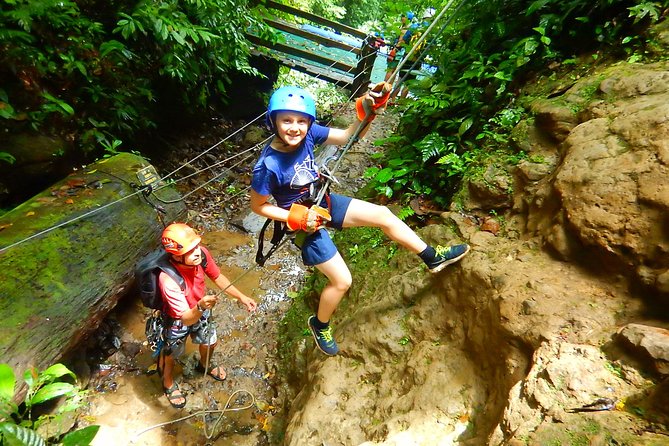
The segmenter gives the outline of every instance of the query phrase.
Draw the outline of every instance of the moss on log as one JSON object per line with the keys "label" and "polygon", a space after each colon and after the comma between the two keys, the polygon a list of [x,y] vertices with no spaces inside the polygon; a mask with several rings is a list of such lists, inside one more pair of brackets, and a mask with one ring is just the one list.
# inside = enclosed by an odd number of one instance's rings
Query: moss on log
{"label": "moss on log", "polygon": [[[163,226],[157,212],[133,186],[138,183],[137,170],[150,165],[143,158],[129,153],[123,153],[88,166],[79,173],[70,176],[0,217],[0,310],[4,320],[0,327],[0,362],[10,364],[19,375],[30,365],[43,369],[60,360],[97,327],[99,323],[132,285],[134,265],[139,258],[157,246]],[[166,223],[183,218],[186,208],[174,188],[165,187],[147,198],[165,209],[166,214],[162,217]],[[176,202],[166,205],[157,199]]]}

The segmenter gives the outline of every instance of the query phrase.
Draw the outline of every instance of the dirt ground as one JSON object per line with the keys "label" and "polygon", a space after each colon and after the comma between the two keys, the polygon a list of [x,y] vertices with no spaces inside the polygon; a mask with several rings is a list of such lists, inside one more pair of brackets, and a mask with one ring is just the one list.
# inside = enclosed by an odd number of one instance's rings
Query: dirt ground
{"label": "dirt ground", "polygon": [[204,240],[221,264],[222,272],[231,279],[239,278],[235,285],[260,303],[257,311],[251,315],[233,299],[226,298],[216,305],[214,313],[220,343],[213,359],[227,370],[227,379],[221,383],[193,371],[199,354],[189,341],[185,356],[178,366],[176,374],[182,390],[187,396],[187,407],[181,410],[171,408],[162,393],[159,375],[146,373],[152,368],[153,360],[144,336],[145,311],[138,299],[131,299],[112,316],[118,320],[121,348],[104,362],[94,374],[91,386],[94,390],[86,420],[101,426],[93,445],[126,444],[149,445],[196,445],[211,444],[262,445],[267,443],[264,433],[275,414],[273,402],[275,393],[271,382],[275,373],[274,360],[277,325],[289,303],[284,291],[298,286],[301,272],[292,255],[277,256],[274,263],[262,272],[252,264],[254,252],[249,235],[225,231],[205,233]]}
{"label": "dirt ground", "polygon": [[[294,247],[286,243],[262,268],[255,266],[256,232],[263,220],[250,214],[246,204],[252,161],[220,173],[222,168],[207,170],[177,185],[182,194],[188,194],[189,221],[203,233],[203,242],[212,252],[223,272],[235,285],[259,303],[258,310],[251,315],[234,300],[226,298],[215,307],[214,315],[219,341],[213,360],[227,370],[227,379],[221,383],[193,371],[197,360],[196,350],[190,342],[175,375],[187,399],[187,406],[182,410],[173,409],[163,395],[159,376],[151,373],[154,361],[145,340],[144,325],[148,312],[136,296],[130,296],[109,316],[106,333],[99,333],[97,344],[111,344],[112,355],[101,359],[91,372],[89,408],[80,421],[84,424],[97,424],[101,427],[92,445],[126,444],[147,445],[224,445],[259,446],[271,444],[267,433],[275,419],[286,415],[279,412],[275,386],[278,325],[290,304],[289,291],[299,289],[304,273],[304,268]],[[362,174],[369,163],[369,152],[381,150],[372,144],[375,139],[390,135],[397,121],[397,113],[391,112],[377,119],[366,138],[351,148],[337,175],[342,184],[338,190],[353,193],[363,184]],[[172,144],[182,149],[176,151],[157,168],[161,175],[194,158],[231,133],[235,123],[221,123],[206,130],[208,134],[191,136]],[[208,152],[195,163],[188,163],[188,174],[211,166],[254,143],[252,134],[263,136],[262,131],[251,127],[244,137],[237,138],[235,147],[221,145],[222,150]],[[352,106],[343,110],[343,119],[352,119]],[[218,180],[197,189],[214,177]]]}

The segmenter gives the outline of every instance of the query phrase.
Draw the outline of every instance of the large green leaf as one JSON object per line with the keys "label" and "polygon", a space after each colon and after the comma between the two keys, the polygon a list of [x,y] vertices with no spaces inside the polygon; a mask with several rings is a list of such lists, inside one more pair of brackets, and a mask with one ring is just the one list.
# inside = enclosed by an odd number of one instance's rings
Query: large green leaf
{"label": "large green leaf", "polygon": [[45,378],[44,381],[52,381],[63,376],[68,375],[75,379],[76,379],[76,375],[65,366],[59,363],[51,366],[42,372],[40,375]]}
{"label": "large green leaf", "polygon": [[0,424],[0,434],[2,437],[2,446],[47,446],[47,442],[34,431],[8,422],[5,422]]}
{"label": "large green leaf", "polygon": [[385,183],[389,181],[389,180],[393,178],[393,170],[392,170],[388,168],[384,168],[386,169],[382,169],[379,173],[378,172],[375,179],[379,182],[381,183]]}
{"label": "large green leaf", "polygon": [[76,389],[72,384],[66,383],[52,383],[40,388],[31,400],[31,404],[35,405],[72,392]]}
{"label": "large green leaf", "polygon": [[81,429],[76,431],[71,432],[65,435],[62,440],[62,446],[85,446],[89,445],[96,435],[100,427],[101,426],[96,425],[92,425]]}
{"label": "large green leaf", "polygon": [[11,400],[14,394],[15,378],[14,372],[10,366],[6,364],[0,364],[0,401],[7,400]]}

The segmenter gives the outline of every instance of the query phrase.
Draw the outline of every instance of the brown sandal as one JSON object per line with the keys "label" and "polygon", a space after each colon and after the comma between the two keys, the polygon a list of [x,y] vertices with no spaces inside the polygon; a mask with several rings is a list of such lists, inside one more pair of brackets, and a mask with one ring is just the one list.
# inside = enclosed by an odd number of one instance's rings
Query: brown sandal
{"label": "brown sandal", "polygon": [[[211,368],[207,374],[213,378],[218,381],[222,381],[226,379],[227,374],[223,368],[219,366],[214,364],[210,364]],[[198,372],[203,373],[205,372],[205,368],[199,361],[195,369]],[[216,375],[211,372],[218,370],[218,372]]]}
{"label": "brown sandal", "polygon": [[[164,393],[167,397],[168,401],[172,407],[179,409],[184,407],[186,404],[186,399],[184,394],[180,390],[176,382],[174,382],[172,386],[168,388],[163,387]],[[184,400],[180,403],[174,402],[180,399]]]}

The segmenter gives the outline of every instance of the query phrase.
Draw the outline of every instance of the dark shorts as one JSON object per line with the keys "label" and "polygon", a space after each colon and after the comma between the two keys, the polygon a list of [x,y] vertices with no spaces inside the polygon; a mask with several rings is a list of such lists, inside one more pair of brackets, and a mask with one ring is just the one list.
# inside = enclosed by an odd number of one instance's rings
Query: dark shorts
{"label": "dark shorts", "polygon": [[180,357],[184,353],[186,339],[189,335],[194,344],[212,345],[217,342],[217,335],[215,327],[209,319],[210,311],[206,310],[201,317],[195,324],[188,326],[184,326],[180,320],[175,320],[166,326],[164,331],[165,345],[166,349],[164,354],[171,355],[176,358]]}
{"label": "dark shorts", "polygon": [[[302,253],[302,259],[305,265],[310,266],[318,265],[331,259],[336,255],[338,251],[326,229],[322,229],[312,234],[307,235],[300,244]],[[330,212],[332,219],[327,226],[336,229],[342,229],[344,219],[352,198],[337,194],[330,194]],[[326,203],[322,203],[324,208]]]}

